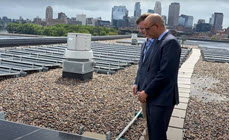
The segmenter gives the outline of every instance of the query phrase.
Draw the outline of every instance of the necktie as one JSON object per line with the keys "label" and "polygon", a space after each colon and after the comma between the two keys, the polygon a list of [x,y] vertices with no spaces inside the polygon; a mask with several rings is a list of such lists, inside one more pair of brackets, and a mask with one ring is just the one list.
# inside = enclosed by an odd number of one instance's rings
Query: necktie
{"label": "necktie", "polygon": [[146,55],[151,45],[153,45],[153,47],[152,50],[156,45],[157,47],[157,45],[159,42],[158,38],[157,40],[155,40],[154,39],[153,44],[151,43],[153,42],[149,41],[146,43],[146,46],[144,50],[143,62],[144,62]]}
{"label": "necktie", "polygon": [[146,44],[144,51],[143,61],[145,60],[146,52],[147,54],[148,50],[152,43],[151,41],[148,41]]}

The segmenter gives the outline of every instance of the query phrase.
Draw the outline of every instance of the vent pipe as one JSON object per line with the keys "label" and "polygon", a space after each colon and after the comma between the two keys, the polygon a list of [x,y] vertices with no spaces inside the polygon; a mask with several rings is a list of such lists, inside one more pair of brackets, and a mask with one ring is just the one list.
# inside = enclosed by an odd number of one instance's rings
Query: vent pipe
{"label": "vent pipe", "polygon": [[93,68],[95,64],[93,60],[93,53],[91,49],[91,34],[72,33],[68,33],[67,42],[67,49],[65,50],[64,57],[65,59],[63,63],[63,72],[62,77],[65,78],[78,79],[83,80],[92,79],[94,69]]}
{"label": "vent pipe", "polygon": [[137,35],[138,34],[132,33],[131,36],[131,44],[133,45],[137,45],[138,44]]}

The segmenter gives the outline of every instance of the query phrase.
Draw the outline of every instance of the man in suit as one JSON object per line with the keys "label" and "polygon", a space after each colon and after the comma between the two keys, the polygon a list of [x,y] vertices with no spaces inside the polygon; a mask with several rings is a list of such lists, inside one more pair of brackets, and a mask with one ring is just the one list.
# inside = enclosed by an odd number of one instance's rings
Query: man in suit
{"label": "man in suit", "polygon": [[[145,52],[146,54],[148,50],[149,52],[149,48],[152,43],[154,40],[147,36],[146,32],[144,28],[144,21],[147,16],[151,14],[150,13],[146,13],[142,15],[136,20],[136,23],[138,27],[139,32],[142,33],[143,36],[147,38],[146,39],[144,43],[142,44],[141,49],[141,53],[140,58],[141,58],[139,62],[139,68],[140,70],[140,66],[143,62],[143,56]],[[141,103],[142,111],[144,120],[144,124],[145,128],[143,132],[143,135],[145,140],[149,140],[148,133],[147,123],[146,114],[146,103]],[[137,95],[137,76],[135,82],[135,83],[133,87],[133,94],[136,95]]]}
{"label": "man in suit", "polygon": [[169,122],[175,105],[179,103],[179,99],[178,86],[177,80],[180,60],[181,48],[176,38],[168,32],[165,27],[164,22],[160,15],[156,14],[150,14],[144,21],[145,30],[148,36],[149,36],[155,40],[150,47],[151,50],[150,55],[146,56],[145,60],[141,66],[143,68],[138,72],[139,78],[137,81],[137,85],[139,92],[138,96],[138,100],[143,103],[146,102],[146,110],[148,131],[150,140],[167,140],[167,136],[166,134],[168,127]]}

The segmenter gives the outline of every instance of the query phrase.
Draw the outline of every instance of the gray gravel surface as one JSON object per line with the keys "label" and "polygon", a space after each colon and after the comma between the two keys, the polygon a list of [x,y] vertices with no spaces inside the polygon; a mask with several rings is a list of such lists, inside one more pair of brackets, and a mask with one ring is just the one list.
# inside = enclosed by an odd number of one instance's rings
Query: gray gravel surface
{"label": "gray gravel surface", "polygon": [[206,140],[229,140],[229,63],[221,63],[205,62],[200,59],[196,65],[195,64],[195,69],[191,81],[191,93],[186,115],[185,121],[184,125],[185,131],[184,139],[199,140],[203,139]]}
{"label": "gray gravel surface", "polygon": [[94,73],[93,78],[94,79],[83,82],[81,81],[62,78],[62,69],[54,69],[47,72],[34,73],[24,77],[1,80],[0,83],[0,106],[1,110],[5,111],[6,116],[6,120],[23,123],[36,126],[54,129],[67,132],[78,133],[80,127],[84,125],[85,131],[96,132],[102,134],[106,134],[107,131],[111,131],[112,139],[116,137],[134,117],[134,113],[140,109],[140,104],[135,96],[132,95],[132,88],[137,69],[137,65],[134,65],[119,71],[112,75],[98,74]]}
{"label": "gray gravel surface", "polygon": [[[5,111],[7,120],[43,127],[74,133],[78,133],[80,127],[84,125],[85,131],[96,132],[105,135],[107,131],[111,131],[112,139],[116,137],[134,117],[134,113],[140,109],[140,104],[135,96],[132,95],[132,87],[136,73],[137,65],[133,65],[117,72],[113,75],[98,74],[94,73],[93,80],[81,81],[62,78],[62,69],[54,69],[47,72],[35,73],[30,74],[25,77],[14,78],[10,79],[0,78],[0,110]],[[206,62],[199,60],[195,67],[191,82],[191,93],[184,126],[185,130],[185,134],[184,139],[209,139],[213,140],[220,139],[228,139],[229,125],[229,93],[229,64],[225,63],[218,63]],[[137,140],[141,136],[143,129],[143,119],[139,118],[123,137],[128,140]]]}

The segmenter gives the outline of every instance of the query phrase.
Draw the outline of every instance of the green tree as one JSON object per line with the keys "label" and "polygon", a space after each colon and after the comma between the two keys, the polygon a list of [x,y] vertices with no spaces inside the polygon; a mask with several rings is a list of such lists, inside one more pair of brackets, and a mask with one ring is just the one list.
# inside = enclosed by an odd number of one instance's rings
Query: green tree
{"label": "green tree", "polygon": [[106,35],[106,31],[102,30],[100,33],[101,37],[102,36]]}
{"label": "green tree", "polygon": [[81,25],[73,25],[59,24],[49,27],[42,27],[39,25],[37,25],[29,23],[22,23],[24,24],[18,23],[9,23],[7,27],[7,31],[10,33],[14,33],[31,34],[39,35],[54,36],[67,36],[68,33],[89,33],[93,35],[93,36],[106,35],[117,35],[118,33],[118,31],[112,28],[102,27],[96,27],[85,25],[87,26]]}

